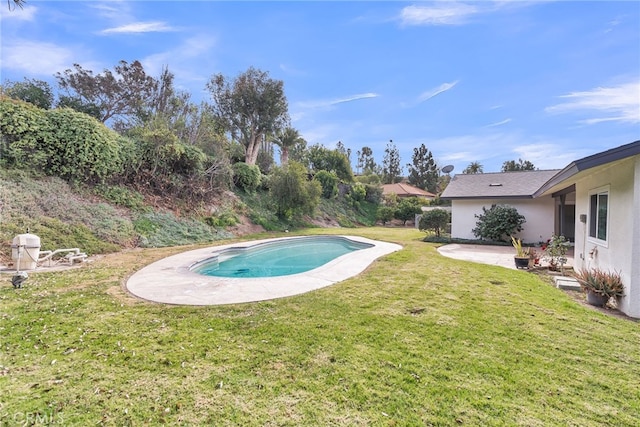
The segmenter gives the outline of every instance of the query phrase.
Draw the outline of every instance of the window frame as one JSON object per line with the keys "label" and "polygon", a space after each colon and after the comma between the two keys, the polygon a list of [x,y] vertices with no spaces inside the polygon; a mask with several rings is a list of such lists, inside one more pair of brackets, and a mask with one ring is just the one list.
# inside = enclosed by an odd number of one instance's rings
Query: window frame
{"label": "window frame", "polygon": [[[605,247],[608,247],[610,233],[610,202],[611,198],[610,185],[600,187],[589,190],[588,197],[588,210],[587,237],[588,241]],[[599,216],[601,196],[607,196],[606,205],[606,223],[604,232],[605,236],[604,240],[598,237],[599,225]],[[595,196],[596,205],[593,206],[592,200]],[[595,235],[591,235],[593,231]]]}

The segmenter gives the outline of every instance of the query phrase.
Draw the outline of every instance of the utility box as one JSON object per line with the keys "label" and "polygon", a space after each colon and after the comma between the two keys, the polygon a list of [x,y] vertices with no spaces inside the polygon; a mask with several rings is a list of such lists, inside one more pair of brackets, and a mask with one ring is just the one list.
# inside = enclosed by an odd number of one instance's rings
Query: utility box
{"label": "utility box", "polygon": [[27,233],[18,235],[13,239],[11,247],[12,249],[12,259],[13,259],[16,271],[27,270],[32,270],[36,269],[40,251],[40,238],[36,235]]}

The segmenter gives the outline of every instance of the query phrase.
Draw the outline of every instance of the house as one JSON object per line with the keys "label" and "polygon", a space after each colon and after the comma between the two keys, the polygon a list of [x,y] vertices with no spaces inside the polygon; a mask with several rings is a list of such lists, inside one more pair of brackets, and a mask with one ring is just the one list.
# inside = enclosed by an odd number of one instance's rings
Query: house
{"label": "house", "polygon": [[452,237],[464,239],[476,239],[472,231],[476,227],[477,219],[476,215],[483,213],[483,207],[489,209],[492,205],[505,204],[515,207],[526,219],[523,231],[518,235],[524,242],[537,242],[548,239],[554,231],[553,219],[554,215],[554,198],[549,195],[533,198],[537,191],[560,170],[545,170],[541,171],[530,171],[499,173],[467,174],[456,174],[441,195],[441,200],[452,200],[452,226],[451,231]]}
{"label": "house", "polygon": [[[452,237],[467,237],[475,224],[474,215],[484,202],[488,207],[497,201],[515,206],[527,219],[521,236],[524,241],[534,242],[538,240],[537,233],[545,223],[547,232],[543,237],[549,237],[551,232],[564,235],[574,241],[574,269],[595,268],[619,272],[625,287],[625,296],[619,299],[619,309],[629,316],[640,318],[640,140],[574,161],[560,171],[534,171],[553,174],[528,196],[495,198],[477,198],[481,184],[471,182],[474,176],[486,184],[487,180],[504,182],[512,178],[521,182],[525,177],[515,176],[526,172],[491,174],[492,180],[481,175],[455,176],[452,183],[458,178],[459,184],[447,187],[441,198],[452,200]],[[541,209],[524,210],[526,202],[533,203]],[[534,234],[529,227],[537,228]]]}
{"label": "house", "polygon": [[395,183],[393,184],[388,184],[382,185],[383,191],[383,195],[395,194],[399,197],[418,197],[427,199],[431,200],[436,198],[436,195],[427,191],[421,189],[417,187],[410,185],[406,183]]}

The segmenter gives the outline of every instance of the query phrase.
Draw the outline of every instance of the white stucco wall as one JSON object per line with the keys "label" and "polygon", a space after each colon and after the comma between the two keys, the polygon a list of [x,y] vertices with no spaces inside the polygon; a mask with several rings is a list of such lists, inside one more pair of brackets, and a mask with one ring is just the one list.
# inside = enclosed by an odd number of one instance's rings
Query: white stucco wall
{"label": "white stucco wall", "polygon": [[[640,155],[595,170],[592,174],[576,182],[576,223],[575,264],[577,268],[597,268],[620,272],[625,286],[625,296],[619,302],[619,309],[630,316],[640,317]],[[607,242],[603,243],[588,237],[589,211],[589,192],[607,186],[609,190],[609,209]],[[587,214],[587,224],[579,222],[580,214]]]}
{"label": "white stucco wall", "polygon": [[521,232],[515,235],[527,243],[536,243],[550,238],[554,230],[554,200],[550,195],[535,199],[503,200],[498,199],[452,200],[452,237],[466,239],[476,239],[472,231],[476,226],[478,220],[474,215],[481,214],[483,207],[490,208],[494,204],[505,204],[516,208],[519,213],[525,217],[526,221]]}

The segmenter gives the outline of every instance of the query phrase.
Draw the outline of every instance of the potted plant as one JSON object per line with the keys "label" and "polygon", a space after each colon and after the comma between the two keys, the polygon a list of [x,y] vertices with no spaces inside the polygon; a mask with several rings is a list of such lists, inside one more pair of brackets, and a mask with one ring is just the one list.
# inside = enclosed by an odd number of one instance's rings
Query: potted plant
{"label": "potted plant", "polygon": [[611,298],[624,296],[624,286],[620,274],[616,272],[605,271],[597,268],[590,269],[582,269],[576,273],[576,278],[580,284],[582,289],[586,291],[587,297],[587,302],[592,305],[599,306],[603,306],[607,304]]}
{"label": "potted plant", "polygon": [[514,258],[515,264],[517,269],[524,268],[528,268],[530,256],[528,248],[523,248],[521,239],[517,239],[511,235],[512,244],[516,252]]}
{"label": "potted plant", "polygon": [[563,235],[553,235],[542,248],[544,252],[543,259],[549,263],[549,269],[553,271],[558,271],[558,264],[563,273],[563,265],[567,262],[566,254],[570,246],[570,244]]}

